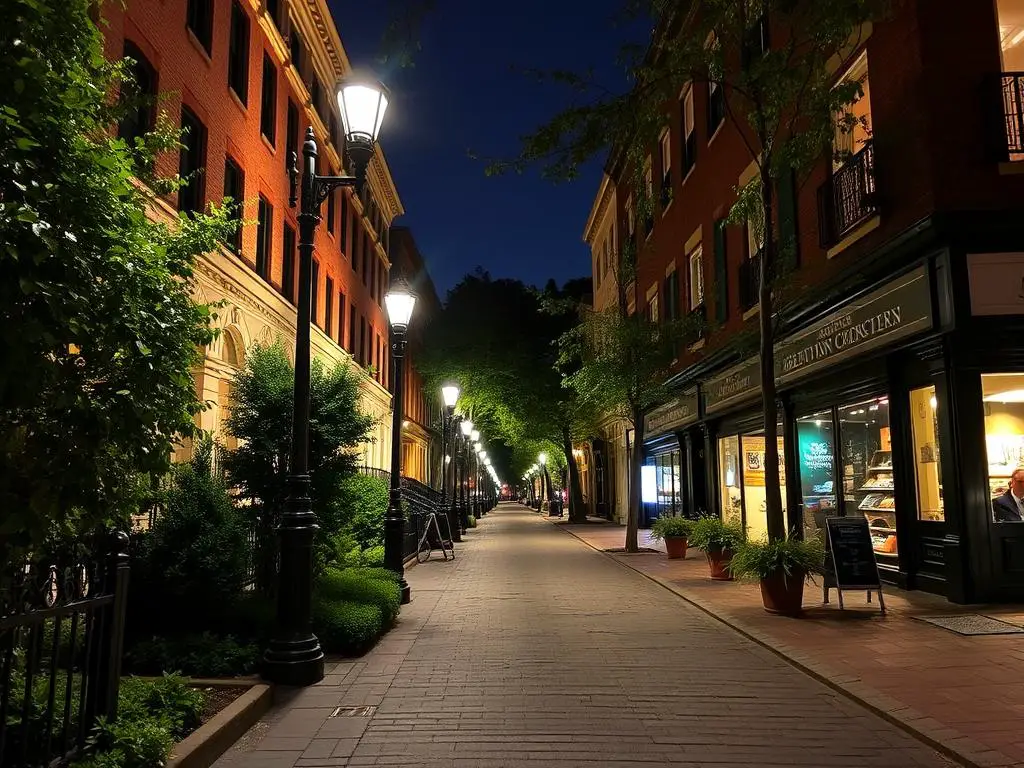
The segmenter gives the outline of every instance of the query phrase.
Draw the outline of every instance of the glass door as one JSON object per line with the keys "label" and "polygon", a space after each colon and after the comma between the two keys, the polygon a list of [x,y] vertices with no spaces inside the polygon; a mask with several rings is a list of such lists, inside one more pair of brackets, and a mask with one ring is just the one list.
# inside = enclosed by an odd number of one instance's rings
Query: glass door
{"label": "glass door", "polygon": [[837,510],[837,487],[835,473],[835,429],[832,411],[828,410],[802,417],[797,419],[797,450],[801,491],[804,508],[804,537],[807,541],[815,536],[824,537],[825,518],[839,514]]}

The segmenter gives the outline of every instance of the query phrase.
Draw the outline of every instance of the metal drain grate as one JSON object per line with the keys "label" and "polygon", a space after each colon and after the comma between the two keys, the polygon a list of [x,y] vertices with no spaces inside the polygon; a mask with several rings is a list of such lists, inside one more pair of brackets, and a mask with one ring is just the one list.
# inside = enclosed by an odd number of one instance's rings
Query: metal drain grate
{"label": "metal drain grate", "polygon": [[1020,626],[979,614],[965,614],[961,615],[925,617],[914,617],[920,620],[964,636],[1015,634],[1024,634],[1024,627]]}
{"label": "metal drain grate", "polygon": [[378,706],[364,706],[362,707],[337,707],[330,716],[331,718],[340,717],[361,717],[374,715]]}

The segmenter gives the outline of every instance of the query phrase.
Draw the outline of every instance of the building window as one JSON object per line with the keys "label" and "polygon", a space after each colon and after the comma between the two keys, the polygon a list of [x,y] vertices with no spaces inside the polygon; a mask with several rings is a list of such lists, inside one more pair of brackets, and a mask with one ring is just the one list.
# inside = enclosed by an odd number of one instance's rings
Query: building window
{"label": "building window", "polygon": [[348,222],[349,214],[347,192],[342,188],[339,192],[340,198],[340,221],[339,248],[345,255],[349,255],[348,230]]}
{"label": "building window", "polygon": [[269,281],[273,231],[273,206],[261,195],[259,199],[259,205],[257,225],[257,241],[255,265],[257,274],[265,280]]}
{"label": "building window", "polygon": [[283,28],[281,10],[286,5],[286,0],[266,0],[265,5],[268,14],[278,31],[282,31]]}
{"label": "building window", "polygon": [[333,190],[328,194],[327,203],[327,229],[328,233],[333,235],[335,231],[336,202],[337,190]]}
{"label": "building window", "polygon": [[356,329],[356,308],[355,303],[353,300],[349,305],[348,341],[347,350],[355,357]]}
{"label": "building window", "polygon": [[333,338],[334,283],[332,278],[327,277],[325,281],[325,312],[324,329],[327,336]]}
{"label": "building window", "polygon": [[[725,119],[725,93],[722,83],[713,79],[709,79],[708,84],[708,140],[710,141]],[[721,47],[713,32],[709,37],[706,46],[710,53]]]}
{"label": "building window", "polygon": [[228,85],[243,104],[247,106],[249,74],[249,56],[250,22],[245,10],[237,0],[233,0],[232,5],[229,45],[228,70]]}
{"label": "building window", "polygon": [[286,169],[291,167],[292,157],[295,156],[297,162],[299,123],[299,114],[297,106],[289,99],[287,110],[287,130],[285,159]]}
{"label": "building window", "polygon": [[833,171],[838,171],[852,159],[870,141],[872,132],[870,91],[867,52],[861,54],[843,77],[841,82],[846,83],[858,82],[861,88],[861,95],[852,103],[845,106],[844,113],[837,121],[834,140]]}
{"label": "building window", "polygon": [[663,209],[669,205],[672,199],[671,151],[671,130],[667,128],[661,137],[660,144],[661,172],[661,204]]}
{"label": "building window", "polygon": [[367,338],[367,330],[365,317],[360,314],[360,329],[359,338],[358,361],[361,366],[365,367],[367,362],[366,354]]}
{"label": "building window", "polygon": [[178,190],[178,210],[188,213],[198,213],[204,209],[205,175],[205,160],[207,139],[206,128],[195,114],[183,104],[181,112],[182,144],[179,155],[179,175],[184,183]]}
{"label": "building window", "polygon": [[689,297],[690,311],[695,311],[704,304],[704,285],[703,252],[702,245],[698,244],[688,256],[689,272]]}
{"label": "building window", "polygon": [[993,520],[1000,523],[1024,521],[1024,507],[1020,500],[1024,495],[1024,449],[1024,374],[1014,373],[995,373],[981,375],[988,471]]}
{"label": "building window", "polygon": [[346,342],[346,298],[344,292],[340,291],[338,293],[338,340],[339,346],[347,349]]}
{"label": "building window", "polygon": [[940,438],[936,390],[934,386],[927,386],[910,391],[910,408],[911,428],[914,444],[915,477],[917,486],[918,518],[923,521],[945,521],[944,510],[942,478],[940,458]]}
{"label": "building window", "polygon": [[627,230],[630,242],[635,238],[635,216],[632,193],[627,197],[626,206]]}
{"label": "building window", "polygon": [[244,174],[240,167],[230,155],[225,158],[224,185],[224,196],[231,199],[232,207],[230,216],[233,221],[237,222],[237,227],[227,245],[235,254],[240,254],[242,247],[242,229],[241,224],[243,216],[244,186]]}
{"label": "building window", "polygon": [[312,262],[311,287],[311,313],[310,317],[313,324],[318,324],[317,320],[318,314],[319,278],[319,263],[315,258]]}
{"label": "building window", "polygon": [[305,82],[306,56],[306,50],[300,33],[293,23],[290,32],[290,49],[291,63],[299,74],[301,79]]}
{"label": "building window", "polygon": [[801,491],[804,508],[804,538],[824,537],[825,518],[836,515],[837,489],[835,479],[835,430],[832,410],[827,410],[796,419],[797,433],[797,450]]}
{"label": "building window", "polygon": [[658,323],[660,320],[660,313],[658,290],[657,285],[653,285],[648,291],[647,297],[648,313],[648,320],[653,323]]}
{"label": "building window", "polygon": [[122,98],[131,102],[130,106],[119,123],[119,136],[131,145],[138,138],[153,130],[155,123],[154,102],[157,92],[157,71],[137,46],[126,40],[124,46],[124,58],[131,59],[130,71],[131,81],[122,83]]}
{"label": "building window", "polygon": [[[261,92],[261,134],[274,146],[276,139],[276,114],[277,92],[277,70],[268,54],[264,51],[263,60],[263,76]],[[292,115],[289,111],[289,121]]]}
{"label": "building window", "polygon": [[293,304],[297,303],[295,292],[296,239],[295,230],[285,221],[284,228],[282,274],[282,294]]}
{"label": "building window", "polygon": [[884,397],[839,407],[844,511],[846,516],[864,516],[868,521],[873,546],[880,565],[893,567],[898,565],[897,532],[892,451],[888,399]]}
{"label": "building window", "polygon": [[375,257],[371,262],[370,277],[370,295],[376,302],[377,296],[377,284],[379,275],[378,271],[379,263]]}
{"label": "building window", "polygon": [[[765,438],[763,432],[721,437],[718,443],[722,510],[722,519],[730,523],[741,524],[745,529],[749,538],[756,540],[767,537]],[[786,509],[786,487],[782,430],[780,424],[778,440],[780,487],[784,511]]]}
{"label": "building window", "polygon": [[644,231],[644,235],[649,236],[653,229],[653,219],[652,212],[654,204],[654,192],[652,162],[648,156],[644,170],[645,210],[643,219]]}
{"label": "building window", "polygon": [[211,52],[212,36],[213,4],[214,0],[188,0],[187,9],[186,25],[209,56]]}
{"label": "building window", "polygon": [[682,175],[684,180],[696,163],[696,145],[694,99],[694,90],[691,84],[686,87],[681,100],[682,104],[682,127],[683,131],[682,144]]}

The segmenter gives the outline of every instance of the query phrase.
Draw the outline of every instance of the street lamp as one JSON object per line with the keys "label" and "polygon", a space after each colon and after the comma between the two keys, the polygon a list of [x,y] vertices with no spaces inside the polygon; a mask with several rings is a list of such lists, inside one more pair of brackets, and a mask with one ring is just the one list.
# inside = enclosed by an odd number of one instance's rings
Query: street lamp
{"label": "street lamp", "polygon": [[[370,79],[359,77],[339,82],[336,87],[339,108],[346,131],[346,150],[354,176],[321,176],[316,173],[318,150],[312,126],[307,128],[302,151],[301,208],[297,218],[299,225],[299,263],[291,456],[288,465],[287,495],[278,528],[279,556],[276,628],[263,659],[263,675],[273,683],[295,686],[311,685],[324,677],[324,656],[318,640],[311,630],[311,613],[313,570],[312,556],[313,542],[318,526],[310,497],[309,456],[311,278],[315,231],[319,222],[322,203],[339,187],[362,189],[388,102],[387,92],[382,85]],[[293,151],[288,158],[289,206],[297,206],[300,177],[297,155]]]}
{"label": "street lamp", "polygon": [[[450,457],[447,453],[448,447],[449,431],[453,427],[454,409],[460,394],[460,388],[454,384],[447,384],[442,387],[441,391],[445,409],[442,415],[442,451],[445,455],[445,463],[442,476],[442,494],[441,505],[448,519],[453,542],[461,542],[461,525],[457,515],[455,485],[454,481],[457,467],[452,467],[452,499],[449,505],[446,500],[446,491],[448,482]],[[456,436],[451,434],[452,444],[456,441]]]}
{"label": "street lamp", "polygon": [[410,588],[404,577],[403,556],[403,545],[405,522],[401,501],[401,460],[404,382],[404,358],[407,341],[406,334],[417,298],[401,275],[397,275],[384,299],[387,312],[392,331],[393,387],[393,419],[389,505],[385,517],[385,566],[398,575],[401,592],[401,600],[403,604],[410,602]]}
{"label": "street lamp", "polygon": [[463,529],[468,530],[469,526],[469,504],[471,497],[468,487],[468,476],[470,468],[470,457],[468,451],[468,442],[473,431],[473,421],[464,418],[460,424],[460,428],[463,438],[459,443],[462,459],[462,469],[460,487],[460,518]]}

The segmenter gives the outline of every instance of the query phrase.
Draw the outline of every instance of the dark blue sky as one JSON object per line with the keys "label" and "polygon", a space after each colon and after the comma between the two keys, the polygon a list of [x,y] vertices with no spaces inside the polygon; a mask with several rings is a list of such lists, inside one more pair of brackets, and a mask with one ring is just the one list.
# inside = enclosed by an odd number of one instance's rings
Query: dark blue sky
{"label": "dark blue sky", "polygon": [[567,103],[568,94],[554,85],[541,84],[510,68],[596,70],[608,84],[625,82],[615,59],[628,31],[614,21],[622,0],[519,0],[515,3],[473,0],[436,0],[436,8],[425,18],[420,35],[421,46],[412,68],[382,65],[376,60],[392,4],[379,0],[361,4],[330,0],[341,38],[355,67],[371,67],[391,90],[393,98],[382,133],[382,144],[407,214],[394,222],[411,228],[442,298],[461,276],[480,265],[497,277],[514,277],[541,286],[550,276],[559,281],[590,274],[589,251],[580,238],[600,179],[601,160],[595,161],[577,181],[555,185],[531,171],[521,176],[484,177],[485,160],[469,158],[470,150],[481,158],[516,156],[520,137],[538,126]]}

